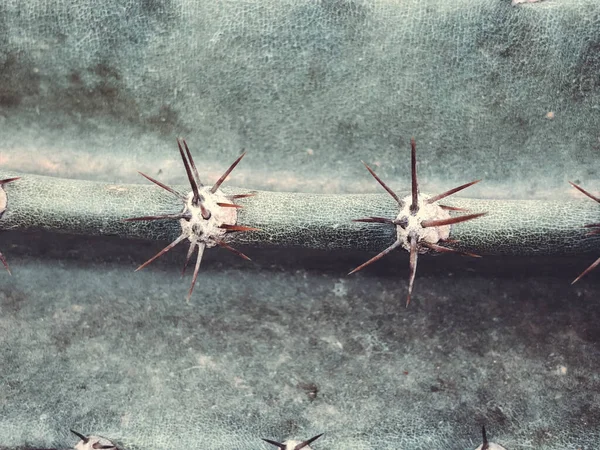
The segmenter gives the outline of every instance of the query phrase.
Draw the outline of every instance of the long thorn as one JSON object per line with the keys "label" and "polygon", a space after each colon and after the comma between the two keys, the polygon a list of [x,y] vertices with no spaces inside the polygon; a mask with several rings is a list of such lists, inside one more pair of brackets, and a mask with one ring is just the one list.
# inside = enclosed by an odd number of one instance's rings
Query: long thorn
{"label": "long thorn", "polygon": [[187,160],[182,147],[179,139],[177,139],[177,142],[181,157],[184,164],[185,170],[191,187],[194,194],[193,201],[194,204],[198,204],[200,200],[200,196],[197,183],[193,176],[189,163]]}
{"label": "long thorn", "polygon": [[187,236],[185,235],[180,235],[177,239],[170,244],[159,252],[154,256],[141,265],[135,270],[136,272],[144,268],[159,257],[161,256],[170,250],[183,240],[187,238]]}
{"label": "long thorn", "polygon": [[485,215],[488,213],[479,213],[475,214],[461,216],[448,218],[449,219],[433,220],[426,220],[421,222],[421,226],[424,228],[431,227],[436,227],[441,226],[450,225],[463,222],[477,218]]}
{"label": "long thorn", "polygon": [[176,196],[185,201],[185,196],[166,185],[155,179],[141,172],[137,172],[141,175],[147,179],[152,182]]}
{"label": "long thorn", "polygon": [[261,231],[260,229],[251,227],[236,225],[223,224],[218,228],[220,228],[224,229],[230,232],[238,231],[242,232],[253,231]]}
{"label": "long thorn", "polygon": [[275,446],[276,446],[282,450],[286,450],[286,445],[282,443],[277,442],[272,440],[266,439],[263,438],[262,440],[266,442]]}
{"label": "long thorn", "polygon": [[600,258],[599,258],[592,264],[575,279],[571,284],[575,284],[578,281],[584,276],[590,272],[594,269],[599,265],[600,265]]}
{"label": "long thorn", "polygon": [[584,228],[593,228],[600,227],[600,223],[593,223],[595,224],[590,224],[584,225]]}
{"label": "long thorn", "polygon": [[440,205],[438,206],[444,210],[451,211],[464,212],[468,212],[469,210],[465,208],[454,207],[446,205]]}
{"label": "long thorn", "polygon": [[146,216],[130,218],[123,219],[124,222],[139,221],[165,220],[168,219],[182,219],[184,218],[188,220],[192,218],[190,214],[178,213],[180,214],[173,214],[153,216]]}
{"label": "long thorn", "polygon": [[467,188],[475,184],[480,182],[482,180],[477,180],[470,182],[449,190],[443,193],[427,199],[427,203],[431,204],[442,199],[454,194],[455,193]]}
{"label": "long thorn", "polygon": [[488,442],[486,430],[484,425],[482,425],[482,436],[483,442],[481,450],[488,450],[489,448],[489,444]]}
{"label": "long thorn", "polygon": [[189,247],[181,274],[182,278],[184,275],[190,260],[196,247],[196,243],[195,242],[191,242]]}
{"label": "long thorn", "polygon": [[600,233],[600,229],[596,229],[591,231],[587,233],[586,232],[586,236],[590,236],[599,235]]}
{"label": "long thorn", "polygon": [[244,198],[252,197],[256,195],[256,193],[249,193],[245,194],[238,194],[232,195],[228,197],[229,199],[234,200]]}
{"label": "long thorn", "polygon": [[348,273],[348,275],[350,275],[359,271],[363,269],[363,268],[380,259],[387,254],[401,245],[401,241],[397,240],[390,246],[381,252],[377,255],[361,265],[357,267]]}
{"label": "long thorn", "polygon": [[416,143],[414,137],[411,137],[411,176],[412,186],[411,190],[412,196],[412,203],[410,206],[410,210],[413,214],[413,215],[417,213],[419,209],[418,200],[418,182],[417,178],[416,157]]}
{"label": "long thorn", "polygon": [[3,185],[20,179],[22,177],[12,177],[14,178],[3,179],[5,180],[0,180],[0,186],[4,186]]}
{"label": "long thorn", "polygon": [[230,246],[224,242],[222,241],[217,241],[217,244],[223,248],[249,261],[251,261],[251,259],[246,255],[240,251]]}
{"label": "long thorn", "polygon": [[4,266],[9,275],[12,275],[8,264],[7,261],[1,252],[0,253],[0,260]]}
{"label": "long thorn", "polygon": [[416,274],[417,266],[418,255],[417,242],[417,236],[414,234],[410,234],[410,247],[409,268],[410,272],[407,299],[406,308],[410,304],[412,293],[413,286]]}
{"label": "long thorn", "polygon": [[242,207],[244,206],[231,203],[227,203],[217,202],[217,205],[221,207],[239,208],[244,208]]}
{"label": "long thorn", "polygon": [[456,244],[460,242],[460,241],[455,239],[450,238],[442,240],[442,242],[450,244]]}
{"label": "long thorn", "polygon": [[232,171],[238,164],[245,155],[246,153],[247,152],[243,152],[233,163],[220,178],[213,186],[210,190],[210,192],[214,194],[219,188],[224,181]]}
{"label": "long thorn", "polygon": [[199,270],[203,255],[205,247],[205,243],[202,242],[197,244],[198,248],[198,251],[197,258],[194,270],[193,278],[191,284],[191,286],[188,292],[187,299],[187,301],[189,301],[193,292],[196,282],[198,276]]}
{"label": "long thorn", "polygon": [[200,179],[199,174],[194,162],[193,158],[186,142],[184,139],[182,139],[186,152],[188,160],[189,160],[196,182],[199,187],[203,187],[203,185]]}
{"label": "long thorn", "polygon": [[75,431],[71,429],[70,428],[71,433],[75,434],[78,437],[82,440],[84,444],[87,444],[89,442],[89,438],[80,433]]}
{"label": "long thorn", "polygon": [[569,181],[569,182],[573,187],[577,189],[584,194],[590,198],[594,200],[599,203],[600,203],[600,198],[597,197],[593,195],[579,186]]}
{"label": "long thorn", "polygon": [[436,244],[430,243],[423,241],[420,244],[432,250],[442,253],[454,253],[472,257],[479,258],[482,256],[473,253],[461,251]]}
{"label": "long thorn", "polygon": [[354,219],[351,221],[356,222],[377,223],[387,223],[394,224],[394,220],[380,217],[368,217],[370,218]]}
{"label": "long thorn", "polygon": [[364,161],[361,161],[370,173],[383,188],[395,199],[399,206],[403,206],[401,201],[395,192],[390,189],[376,174]]}
{"label": "long thorn", "polygon": [[295,446],[294,450],[300,450],[304,448],[309,446],[310,444],[322,436],[325,433],[321,433],[321,434],[315,436],[307,440],[302,442],[299,444]]}

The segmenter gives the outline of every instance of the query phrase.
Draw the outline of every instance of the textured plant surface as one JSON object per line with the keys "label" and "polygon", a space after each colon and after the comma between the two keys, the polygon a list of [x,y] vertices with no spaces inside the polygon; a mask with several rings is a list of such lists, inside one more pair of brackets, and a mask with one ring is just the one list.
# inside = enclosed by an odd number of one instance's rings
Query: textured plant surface
{"label": "textured plant surface", "polygon": [[[600,255],[600,235],[594,233],[600,220],[599,205],[568,185],[568,178],[596,195],[600,183],[598,168],[600,4],[597,0],[514,2],[507,0],[322,0],[191,1],[187,0],[6,0],[0,7],[0,180],[22,177],[0,189],[8,202],[0,220],[0,248],[13,274],[0,267],[0,449],[64,449],[75,444],[68,427],[87,433],[76,445],[95,445],[87,435],[108,437],[121,450],[276,449],[261,438],[284,444],[327,433],[309,446],[314,450],[464,450],[478,447],[545,450],[592,449],[600,442],[600,292],[598,272],[586,270]],[[228,199],[202,202],[203,186],[195,195],[174,146],[175,136],[186,136],[203,180],[216,181],[245,148],[249,154],[217,191]],[[434,216],[412,224],[414,233],[432,233],[417,242],[399,224],[352,222],[363,217],[396,220],[402,208],[358,163],[363,160],[402,202],[409,220],[411,205]],[[181,261],[217,240],[252,256],[252,263],[224,251],[203,252],[201,272],[189,303],[184,300],[190,286],[179,278]],[[480,178],[484,181],[440,203],[468,214],[489,213],[473,221],[423,228],[421,222],[459,216],[423,203],[449,187]],[[411,160],[405,152],[414,133],[419,144],[419,192],[400,192],[410,186]],[[397,277],[410,263],[410,244],[419,272],[410,308],[404,308],[407,283]],[[345,274],[401,239],[403,245],[353,277]],[[124,221],[133,217],[180,216],[188,211],[203,233],[184,228],[188,219]],[[139,273],[132,270],[185,233],[190,235]],[[424,242],[485,257],[475,259],[449,253],[440,259]],[[230,224],[261,230],[220,234],[219,222]],[[142,181],[138,169],[186,198]],[[483,443],[478,429],[485,423],[491,439]],[[584,270],[588,274],[572,287],[569,282]]]}
{"label": "textured plant surface", "polygon": [[[586,235],[591,236],[600,235],[600,223],[586,224],[584,228],[591,228],[591,232],[590,230]],[[575,279],[572,284],[576,283],[577,281],[590,272],[600,264],[600,258],[599,258],[594,262]],[[575,184],[570,182],[571,185],[590,198],[600,204],[600,198],[596,197],[579,186]]]}

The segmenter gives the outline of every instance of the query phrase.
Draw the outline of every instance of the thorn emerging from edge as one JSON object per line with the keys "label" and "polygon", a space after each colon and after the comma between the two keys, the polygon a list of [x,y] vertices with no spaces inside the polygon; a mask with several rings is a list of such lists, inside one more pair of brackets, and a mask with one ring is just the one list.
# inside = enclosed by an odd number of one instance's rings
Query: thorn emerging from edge
{"label": "thorn emerging from edge", "polygon": [[231,201],[232,200],[244,198],[252,197],[256,195],[256,193],[248,193],[246,194],[238,194],[230,196]]}
{"label": "thorn emerging from edge", "polygon": [[[195,235],[192,226],[192,231],[185,231],[175,240],[151,258],[139,266],[135,271],[139,271],[186,239],[190,239],[190,245],[182,271],[183,276],[194,252],[197,248],[198,252],[191,284],[187,297],[188,302],[191,297],[196,283],[203,254],[207,244]],[[188,146],[184,139],[177,139],[178,149],[183,162],[188,180],[192,190],[193,196],[191,200],[192,205],[200,208],[200,214],[205,221],[211,219],[212,213],[204,206],[205,199],[200,189],[204,187],[200,179],[198,171]],[[124,219],[124,221],[146,221],[171,219],[190,222],[193,218],[192,212],[186,208],[182,213],[139,217]],[[246,154],[244,151],[208,191],[211,194],[215,194],[221,185]],[[140,172],[145,178],[174,195],[187,204],[188,197],[176,191],[172,188]],[[260,231],[255,228],[237,225],[222,224],[218,227],[228,232]],[[232,252],[245,259],[250,260],[246,255],[230,246],[218,238],[209,246],[218,245]],[[217,206],[225,208],[241,208],[243,206],[228,202],[216,202]],[[231,201],[242,198],[251,197],[254,193],[238,194],[224,197]]]}
{"label": "thorn emerging from edge", "polygon": [[416,275],[417,264],[418,258],[417,237],[414,233],[409,236],[410,242],[409,269],[409,284],[407,296],[407,300],[406,307],[410,304],[413,286]]}
{"label": "thorn emerging from edge", "polygon": [[299,450],[303,449],[307,447],[313,442],[325,434],[323,433],[320,434],[315,436],[294,446],[293,449],[288,449],[286,444],[263,438],[262,440],[279,448],[282,450]]}
{"label": "thorn emerging from edge", "polygon": [[[430,249],[442,253],[453,253],[476,258],[481,258],[481,256],[473,253],[460,251],[458,250],[436,244],[425,242],[421,242],[421,244]],[[444,242],[449,243],[449,240]]]}
{"label": "thorn emerging from edge", "polygon": [[427,220],[420,223],[423,228],[443,226],[446,225],[450,225],[463,222],[477,218],[485,215],[488,213],[478,213],[474,214],[449,218],[450,219],[436,220]]}
{"label": "thorn emerging from edge", "polygon": [[593,270],[598,266],[600,265],[600,258],[599,258],[586,269],[574,280],[573,280],[571,284],[573,285],[574,284],[578,281],[584,276],[591,272]]}
{"label": "thorn emerging from edge", "polygon": [[[96,442],[94,442],[91,447],[92,449],[99,450],[116,449],[116,446],[113,444],[100,444],[100,441]],[[87,437],[82,434],[71,429],[70,428],[71,433],[75,434],[82,441],[85,446],[89,443],[91,437]],[[111,442],[104,438],[103,438],[106,441]],[[95,437],[99,439],[101,438],[97,437]]]}
{"label": "thorn emerging from edge", "polygon": [[397,239],[393,244],[381,252],[377,255],[361,265],[357,267],[348,273],[348,275],[351,275],[363,269],[363,268],[380,259],[387,254],[400,246],[401,246],[401,242]]}
{"label": "thorn emerging from edge", "polygon": [[244,232],[251,231],[260,231],[260,229],[251,227],[236,225],[235,225],[224,224],[219,227],[226,230],[229,232],[240,231]]}
{"label": "thorn emerging from edge", "polygon": [[13,182],[18,180],[22,177],[11,177],[13,178],[3,179],[5,180],[0,180],[0,187],[11,182]]}
{"label": "thorn emerging from edge", "polygon": [[[13,177],[6,179],[0,180],[0,189],[3,189],[4,185],[18,180],[22,177]],[[9,275],[12,275],[7,261],[3,254],[0,251],[0,260],[5,268]],[[0,217],[1,217],[4,211],[5,210],[0,210]]]}
{"label": "thorn emerging from edge", "polygon": [[[468,252],[464,252],[432,243],[424,241],[418,231],[412,231],[408,228],[409,254],[409,282],[406,306],[410,304],[413,287],[416,274],[418,255],[421,246],[433,251],[443,253],[455,253],[475,257],[480,256]],[[419,205],[419,197],[416,154],[416,140],[411,137],[411,203],[409,207],[410,218],[416,216],[423,205]],[[478,213],[436,220],[422,220],[419,225],[421,230],[426,228],[447,226],[475,219],[487,213]],[[379,217],[370,217],[359,219],[354,219],[353,222],[360,222],[392,224],[405,230],[409,225],[409,220],[414,220],[406,217],[391,219]],[[399,236],[394,243],[374,257],[351,271],[349,275],[359,271],[365,267],[378,260],[403,244]],[[475,180],[425,200],[426,205],[433,204],[438,201],[477,183],[482,180]],[[367,164],[363,161],[366,168],[376,180],[394,199],[402,209],[404,204],[397,194],[383,182]],[[438,205],[440,209],[447,211],[466,211],[465,209],[442,205]],[[446,238],[445,243],[454,243],[458,241]]]}
{"label": "thorn emerging from edge", "polygon": [[[576,279],[572,281],[571,285],[575,284],[579,280],[600,265],[600,258],[599,258],[593,263],[579,275]],[[600,203],[600,198],[598,198],[574,183],[569,181],[572,186],[596,202]],[[591,231],[587,234],[588,236],[600,234],[600,229],[596,229]],[[586,228],[599,228],[600,224],[591,224],[583,226]]]}
{"label": "thorn emerging from edge", "polygon": [[410,210],[413,215],[417,213],[419,209],[418,198],[418,183],[417,179],[416,158],[416,142],[414,138],[415,137],[411,137],[411,174],[412,186],[411,190],[412,198],[412,202],[410,206]]}
{"label": "thorn emerging from edge", "polygon": [[244,151],[231,165],[226,171],[212,187],[209,191],[214,194],[229,175],[239,163],[244,156],[245,156],[246,152]]}
{"label": "thorn emerging from edge", "polygon": [[594,200],[599,203],[600,203],[600,198],[597,197],[593,195],[579,186],[574,183],[569,181],[570,184],[575,188],[590,198]]}
{"label": "thorn emerging from edge", "polygon": [[78,437],[85,443],[83,444],[87,444],[88,441],[89,443],[89,438],[80,433],[75,431],[71,429],[70,428],[71,433],[75,434]]}
{"label": "thorn emerging from edge", "polygon": [[482,425],[482,437],[483,443],[481,449],[482,450],[488,450],[489,448],[489,442],[488,442],[486,430],[484,425]]}
{"label": "thorn emerging from edge", "polygon": [[191,187],[194,194],[193,203],[197,205],[200,201],[200,198],[198,182],[194,177],[192,173],[190,165],[195,166],[188,149],[185,141],[183,141],[187,151],[188,156],[190,157],[190,161],[187,159],[179,139],[177,139],[178,148],[180,152],[181,157],[183,161],[187,176]]}
{"label": "thorn emerging from edge", "polygon": [[[480,182],[482,180],[477,180],[467,183],[438,195],[427,199],[427,204],[432,204],[440,200],[469,187]],[[451,207],[440,205],[441,207],[446,209],[453,210],[464,211],[464,209]]]}
{"label": "thorn emerging from edge", "polygon": [[367,164],[363,161],[362,162],[370,173],[383,188],[395,199],[399,206],[401,206],[402,202],[396,194],[383,182]]}
{"label": "thorn emerging from edge", "polygon": [[241,205],[229,203],[217,202],[217,205],[221,207],[239,208],[240,209],[244,207]]}

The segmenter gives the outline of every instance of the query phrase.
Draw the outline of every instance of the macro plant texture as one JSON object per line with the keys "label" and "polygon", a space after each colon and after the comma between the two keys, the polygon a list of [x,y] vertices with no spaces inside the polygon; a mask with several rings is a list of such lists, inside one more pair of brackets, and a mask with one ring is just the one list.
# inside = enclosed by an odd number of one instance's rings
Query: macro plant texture
{"label": "macro plant texture", "polygon": [[[0,450],[32,449],[330,449],[588,449],[600,443],[600,234],[600,113],[600,4],[595,0],[518,2],[509,0],[287,0],[279,1],[99,0],[8,1],[0,9]],[[190,279],[182,279],[182,266],[194,265]]]}

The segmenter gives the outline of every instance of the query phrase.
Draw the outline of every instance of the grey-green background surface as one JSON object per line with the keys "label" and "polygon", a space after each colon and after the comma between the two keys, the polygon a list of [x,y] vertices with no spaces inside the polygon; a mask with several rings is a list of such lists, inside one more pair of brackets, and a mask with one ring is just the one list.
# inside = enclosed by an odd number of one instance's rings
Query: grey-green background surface
{"label": "grey-green background surface", "polygon": [[[486,423],[494,439],[510,448],[563,449],[588,448],[600,441],[599,342],[600,289],[597,272],[575,287],[568,284],[594,258],[469,261],[451,258],[422,258],[413,306],[403,308],[407,259],[399,254],[353,279],[342,275],[369,256],[256,251],[254,266],[217,251],[208,252],[196,293],[189,306],[184,299],[188,281],[177,278],[183,249],[137,275],[130,272],[163,244],[11,233],[0,234],[0,250],[8,257],[15,276],[0,275],[0,447],[62,448],[74,443],[68,427],[118,438],[129,448],[158,449],[206,448],[267,449],[258,438],[305,438],[326,431],[314,449],[470,449],[479,445],[479,425]],[[409,136],[417,137],[422,188],[433,193],[476,178],[486,179],[469,194],[497,198],[576,198],[566,180],[577,181],[596,193],[599,188],[600,109],[600,4],[594,0],[548,0],[515,8],[503,0],[313,1],[124,1],[9,0],[0,4],[0,161],[1,169],[112,182],[141,181],[137,169],[175,185],[183,181],[173,138],[186,137],[206,178],[214,180],[243,147],[250,152],[231,180],[246,188],[319,192],[380,192],[359,161],[366,160],[393,186],[407,188]],[[298,383],[317,383],[320,392],[312,402]]]}

